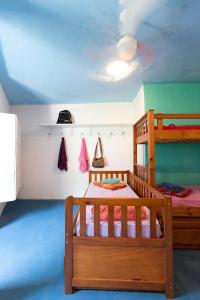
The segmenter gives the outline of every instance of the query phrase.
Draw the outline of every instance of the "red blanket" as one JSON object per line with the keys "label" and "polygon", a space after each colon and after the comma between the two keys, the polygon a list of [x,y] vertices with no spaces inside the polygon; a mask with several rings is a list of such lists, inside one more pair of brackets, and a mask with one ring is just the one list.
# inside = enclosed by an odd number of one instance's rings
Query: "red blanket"
{"label": "red blanket", "polygon": [[[100,221],[108,221],[108,206],[103,206],[105,205],[101,206],[100,207]],[[128,206],[127,209],[127,220],[135,220],[135,207],[133,206]],[[114,206],[114,221],[120,221],[121,219],[121,206]],[[145,207],[141,207],[141,219],[143,220],[147,218],[146,212],[144,208]],[[91,211],[93,215],[94,213],[94,209],[92,206]]]}

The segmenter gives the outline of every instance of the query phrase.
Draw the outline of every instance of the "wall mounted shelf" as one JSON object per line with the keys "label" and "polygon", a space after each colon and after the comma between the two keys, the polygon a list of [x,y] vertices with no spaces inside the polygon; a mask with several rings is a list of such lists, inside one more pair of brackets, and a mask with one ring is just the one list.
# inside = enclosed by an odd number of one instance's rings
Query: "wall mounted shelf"
{"label": "wall mounted shelf", "polygon": [[72,124],[37,124],[37,126],[39,126],[43,128],[52,129],[57,129],[74,128],[84,128],[107,127],[131,127],[134,125],[130,124],[116,124],[112,123],[94,124],[84,124],[74,123]]}
{"label": "wall mounted shelf", "polygon": [[71,124],[37,124],[37,126],[48,131],[48,135],[51,136],[53,133],[61,131],[62,137],[64,134],[64,130],[67,129],[72,129],[68,132],[71,132],[71,134],[78,134],[78,133],[82,136],[86,134],[92,135],[93,134],[97,134],[98,136],[103,135],[107,135],[111,137],[112,136],[117,134],[121,134],[122,136],[126,135],[128,131],[130,131],[133,125],[132,124],[124,123],[119,124],[117,123],[98,123],[94,124],[78,123],[75,123]]}

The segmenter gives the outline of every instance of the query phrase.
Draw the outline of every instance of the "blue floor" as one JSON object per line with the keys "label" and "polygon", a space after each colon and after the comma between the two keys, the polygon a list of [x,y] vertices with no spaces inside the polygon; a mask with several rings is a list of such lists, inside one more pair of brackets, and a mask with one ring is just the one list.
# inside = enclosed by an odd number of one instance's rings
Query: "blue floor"
{"label": "blue floor", "polygon": [[[64,203],[61,201],[15,201],[7,205],[3,214],[0,218],[0,300],[65,300],[69,299],[76,300],[81,299],[86,300],[112,300],[125,299],[123,300],[135,299],[150,300],[165,299],[164,294],[160,293],[127,292],[105,291],[87,291],[83,290],[75,292],[71,295],[64,295],[63,270],[64,244]],[[175,288],[176,299],[200,299],[200,251],[179,250],[174,252]]]}

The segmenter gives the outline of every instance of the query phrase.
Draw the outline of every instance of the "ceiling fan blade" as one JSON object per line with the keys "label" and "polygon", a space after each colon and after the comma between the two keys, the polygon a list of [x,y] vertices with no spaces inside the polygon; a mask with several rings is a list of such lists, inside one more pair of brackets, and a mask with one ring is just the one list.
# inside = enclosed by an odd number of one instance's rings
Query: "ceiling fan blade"
{"label": "ceiling fan blade", "polygon": [[146,42],[138,42],[138,49],[137,54],[142,64],[150,65],[154,60],[156,56],[156,52],[155,48],[152,47],[152,45]]}
{"label": "ceiling fan blade", "polygon": [[87,57],[88,57],[93,60],[99,60],[103,61],[106,60],[106,61],[115,59],[117,56],[117,48],[115,44],[114,46],[110,46],[102,49],[87,49],[86,52]]}
{"label": "ceiling fan blade", "polygon": [[137,31],[139,27],[141,22],[145,19],[145,17],[152,13],[155,9],[161,6],[166,0],[130,0],[124,7],[120,15],[121,27],[122,34],[134,35]]}

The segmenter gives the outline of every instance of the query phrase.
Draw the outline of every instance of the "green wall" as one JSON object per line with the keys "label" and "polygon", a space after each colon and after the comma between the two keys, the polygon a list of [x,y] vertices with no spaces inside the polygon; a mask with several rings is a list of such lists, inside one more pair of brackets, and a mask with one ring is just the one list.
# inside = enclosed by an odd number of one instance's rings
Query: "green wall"
{"label": "green wall", "polygon": [[[160,145],[156,145],[156,178],[158,183],[164,181],[166,181],[178,184],[200,184],[200,144],[178,144],[166,145],[162,144]],[[200,113],[200,83],[169,83],[165,84],[144,84],[144,91],[145,111],[154,108],[155,112],[168,113]],[[196,121],[191,121],[188,123],[200,124],[200,120]],[[183,121],[177,121],[172,123],[183,124]],[[170,124],[173,121],[169,121]]]}

